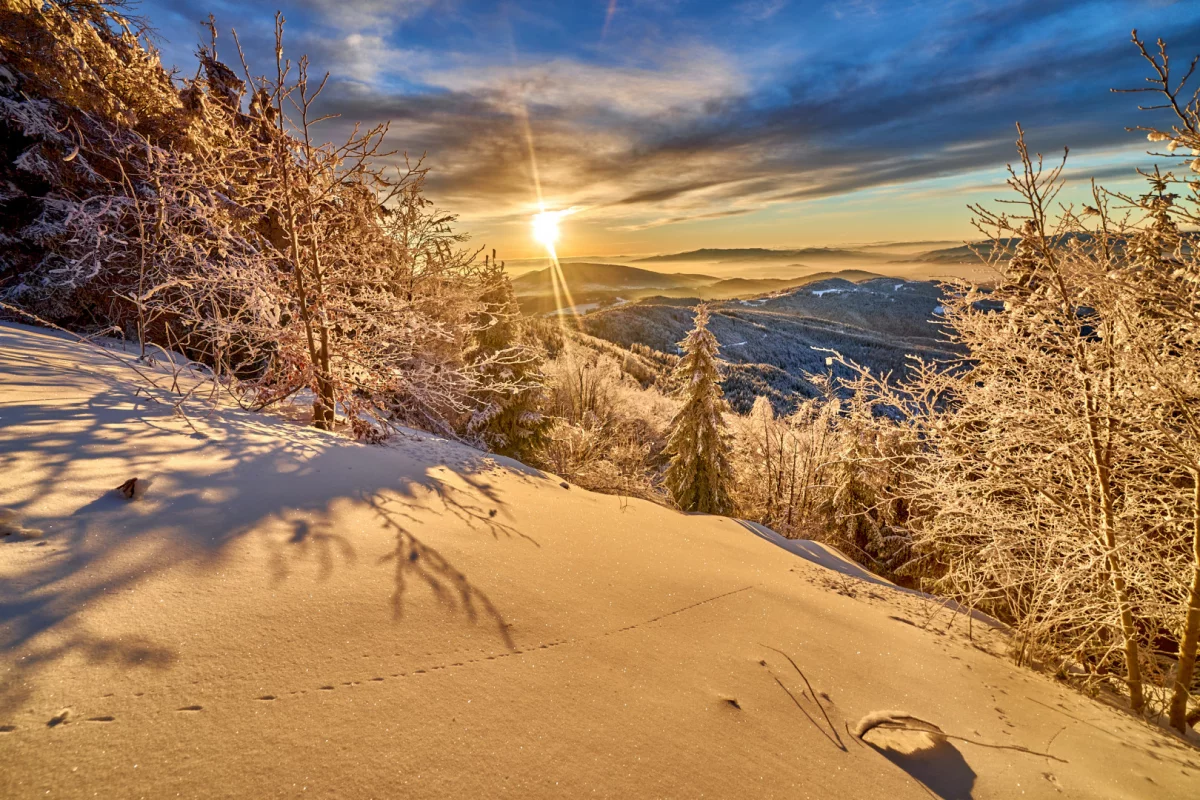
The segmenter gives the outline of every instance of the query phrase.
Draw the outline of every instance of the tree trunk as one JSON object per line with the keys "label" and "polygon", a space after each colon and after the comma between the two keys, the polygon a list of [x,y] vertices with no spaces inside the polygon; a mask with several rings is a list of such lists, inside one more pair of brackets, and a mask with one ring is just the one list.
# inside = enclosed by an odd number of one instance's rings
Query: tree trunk
{"label": "tree trunk", "polygon": [[787,528],[789,537],[791,536],[793,513],[795,506],[796,468],[798,453],[798,446],[793,436],[793,443],[791,473],[789,483],[789,495],[787,513]]}
{"label": "tree trunk", "polygon": [[1180,647],[1174,687],[1169,712],[1169,724],[1182,732],[1187,732],[1187,708],[1197,660],[1198,639],[1200,639],[1200,471],[1193,471],[1193,572],[1189,595],[1183,635]]}
{"label": "tree trunk", "polygon": [[316,389],[317,399],[314,403],[314,425],[319,429],[330,429],[324,409],[326,397],[330,392],[326,385],[326,375],[323,370],[313,330],[313,322],[309,306],[309,299],[303,276],[303,263],[300,257],[300,247],[295,225],[295,216],[290,198],[286,202],[288,219],[289,235],[295,285],[300,315],[305,332],[310,361],[316,375]]}
{"label": "tree trunk", "polygon": [[770,440],[769,422],[765,413],[763,419],[764,431],[763,448],[765,453],[766,461],[765,487],[766,493],[766,518],[769,524],[772,517],[774,509],[773,476],[771,461],[771,454],[772,446]]}
{"label": "tree trunk", "polygon": [[[331,367],[331,358],[328,321],[323,308],[319,310],[319,348],[317,368],[319,372],[317,381],[318,387],[318,404],[314,406],[315,416],[319,416],[322,423],[319,427],[329,430],[333,430],[336,414],[336,399]],[[315,240],[312,244],[312,263],[317,292],[324,297],[323,273],[317,250],[318,246]]]}
{"label": "tree trunk", "polygon": [[1110,543],[1108,557],[1111,581],[1120,607],[1120,620],[1124,644],[1127,674],[1126,679],[1129,689],[1131,710],[1140,714],[1144,708],[1143,686],[1140,668],[1140,653],[1132,609],[1123,575],[1120,571],[1120,565],[1115,552],[1115,543]]}
{"label": "tree trunk", "polygon": [[1100,538],[1106,550],[1106,559],[1110,580],[1119,608],[1119,617],[1126,662],[1126,681],[1129,688],[1131,710],[1140,714],[1144,708],[1144,696],[1140,665],[1140,653],[1132,607],[1117,550],[1115,516],[1108,449],[1102,445],[1098,423],[1093,409],[1089,407],[1087,411],[1090,454],[1101,502],[1101,525]]}

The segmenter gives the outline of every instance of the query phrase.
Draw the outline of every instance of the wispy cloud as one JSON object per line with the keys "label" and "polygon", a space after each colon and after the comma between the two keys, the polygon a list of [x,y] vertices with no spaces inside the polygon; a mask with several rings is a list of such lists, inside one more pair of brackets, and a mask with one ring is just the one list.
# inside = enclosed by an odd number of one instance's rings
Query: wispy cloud
{"label": "wispy cloud", "polygon": [[[1093,150],[1139,146],[1123,128],[1137,114],[1127,96],[1109,94],[1109,87],[1140,84],[1143,68],[1126,39],[1133,24],[1168,36],[1180,56],[1200,50],[1200,7],[1177,4],[1169,9],[1138,1],[1116,5],[1098,0],[1006,0],[984,5],[964,0],[934,6],[891,0],[828,5],[762,0],[734,4],[639,0],[569,4],[540,0],[485,7],[468,0],[434,4],[431,0],[303,0],[295,9],[294,43],[335,74],[326,96],[327,108],[351,120],[393,120],[392,145],[431,156],[431,189],[440,202],[485,227],[525,218],[536,198],[531,148],[537,159],[536,179],[547,204],[586,207],[579,220],[618,231],[650,231],[688,222],[732,218],[854,193],[920,184],[1002,166],[1013,157],[1014,121],[1025,123],[1035,148]],[[225,25],[269,18],[267,7],[255,1],[229,8]],[[181,14],[180,0],[158,0],[157,5]],[[261,24],[256,46],[269,51]]]}
{"label": "wispy cloud", "polygon": [[760,22],[768,20],[775,16],[788,5],[788,0],[745,0],[736,5],[736,9],[746,20]]}
{"label": "wispy cloud", "polygon": [[739,74],[735,63],[722,52],[713,48],[697,47],[662,54],[653,66],[643,67],[618,64],[590,64],[571,58],[558,57],[530,65],[498,65],[477,59],[451,69],[429,70],[421,76],[430,86],[480,97],[501,107],[515,104],[531,107],[542,107],[551,112],[615,115],[648,120],[701,114],[723,100],[741,96],[748,88],[746,80]]}
{"label": "wispy cloud", "polygon": [[[301,0],[299,6],[318,15],[322,22],[343,31],[390,30],[399,23],[419,16],[438,5],[438,0]],[[445,7],[451,4],[441,3]]]}

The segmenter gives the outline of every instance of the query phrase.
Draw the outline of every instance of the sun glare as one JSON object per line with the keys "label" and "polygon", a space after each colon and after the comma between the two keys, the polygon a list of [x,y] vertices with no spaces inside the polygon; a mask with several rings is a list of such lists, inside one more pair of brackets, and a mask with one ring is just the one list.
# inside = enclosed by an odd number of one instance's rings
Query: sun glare
{"label": "sun glare", "polygon": [[532,222],[533,238],[552,252],[559,237],[559,222],[564,212],[543,212],[534,215]]}
{"label": "sun glare", "polygon": [[556,258],[556,245],[560,237],[559,225],[562,219],[579,211],[579,207],[573,206],[565,209],[554,211],[547,211],[543,209],[532,217],[532,233],[533,239],[544,247],[551,256]]}

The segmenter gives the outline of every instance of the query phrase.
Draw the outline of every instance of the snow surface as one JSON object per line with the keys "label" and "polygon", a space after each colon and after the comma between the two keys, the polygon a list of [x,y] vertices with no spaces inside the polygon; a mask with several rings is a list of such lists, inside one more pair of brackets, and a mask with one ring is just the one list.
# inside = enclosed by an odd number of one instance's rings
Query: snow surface
{"label": "snow surface", "polygon": [[[783,540],[767,529],[724,518],[682,514],[643,501],[594,494],[513,462],[415,432],[386,447],[362,445],[270,416],[190,402],[176,415],[166,383],[155,389],[120,362],[57,336],[0,326],[0,504],[6,511],[0,553],[0,797],[601,797],[842,798],[1011,797],[1180,798],[1200,796],[1200,755],[1178,739],[1002,658],[1005,631],[966,618],[919,594],[902,592],[821,544]],[[867,715],[896,707],[949,735],[918,760],[853,738],[849,731]],[[132,476],[143,482],[143,496],[130,502],[111,489]]]}

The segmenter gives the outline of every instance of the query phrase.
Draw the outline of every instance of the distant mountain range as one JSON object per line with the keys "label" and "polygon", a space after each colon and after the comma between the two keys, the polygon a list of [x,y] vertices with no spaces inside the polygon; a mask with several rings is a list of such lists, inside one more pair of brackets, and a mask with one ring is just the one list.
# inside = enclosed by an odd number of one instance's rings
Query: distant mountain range
{"label": "distant mountain range", "polygon": [[859,259],[873,261],[885,260],[885,256],[864,250],[856,250],[833,248],[810,247],[801,249],[781,250],[765,248],[707,248],[672,254],[666,254],[636,259],[631,263],[659,263],[704,261],[720,263],[735,262],[781,262],[802,260],[811,262],[832,261],[843,261],[847,259]]}
{"label": "distant mountain range", "polygon": [[920,252],[901,258],[891,259],[891,263],[925,263],[946,264],[983,263],[981,256],[986,259],[992,253],[994,246],[992,242],[982,242],[970,245],[963,245]]}
{"label": "distant mountain range", "polygon": [[[984,254],[990,253],[993,246],[991,242],[981,242],[976,244],[926,250],[899,256],[884,251],[884,246],[865,245],[860,248],[832,248],[816,247],[797,249],[741,248],[708,248],[636,259],[630,263],[706,262],[711,263],[789,262],[799,260],[810,263],[858,261],[877,264],[941,263],[950,264],[975,262],[979,260],[972,247]],[[804,264],[795,264],[800,269]]]}
{"label": "distant mountain range", "polygon": [[[856,261],[871,265],[902,264],[982,265],[998,246],[1007,249],[1015,246],[1019,239],[1009,237],[993,241],[986,241],[922,250],[916,250],[923,242],[871,244],[837,248],[815,247],[795,249],[747,248],[707,248],[640,258],[630,263],[646,263],[703,262],[718,264],[784,263],[794,261],[817,263]],[[1086,233],[1076,233],[1066,238],[1079,241],[1088,241],[1093,237]],[[902,245],[910,251],[902,255],[887,251]],[[794,264],[799,269],[803,269],[805,264]],[[923,244],[945,244],[941,242],[929,242]]]}
{"label": "distant mountain range", "polygon": [[[560,264],[561,273],[571,293],[597,291],[615,291],[641,289],[669,289],[701,286],[714,283],[720,280],[707,275],[657,272],[623,265],[585,262],[573,262]],[[519,276],[511,281],[517,295],[539,295],[553,292],[552,266]]]}
{"label": "distant mountain range", "polygon": [[855,281],[865,280],[879,276],[862,270],[827,271],[789,278],[719,278],[709,275],[685,273],[666,273],[624,265],[576,262],[560,264],[561,275],[567,290],[556,293],[551,268],[530,272],[513,279],[512,284],[523,311],[529,314],[547,313],[570,306],[581,312],[622,302],[628,302],[654,296],[703,300],[721,300],[755,296],[789,289],[832,277]]}
{"label": "distant mountain range", "polygon": [[[878,373],[903,373],[910,355],[945,358],[956,353],[939,321],[943,291],[935,282],[884,276],[866,269],[827,270],[789,277],[721,278],[701,273],[667,272],[625,264],[569,262],[558,267],[569,294],[556,290],[550,267],[515,277],[512,284],[524,314],[576,313],[581,331],[625,350],[636,343],[667,354],[677,353],[677,344],[692,326],[694,306],[701,301],[711,302],[711,329],[720,342],[726,366],[723,386],[735,409],[747,412],[757,396],[768,397],[779,413],[791,413],[799,399],[816,394],[805,374],[825,372],[825,349],[835,350]],[[843,248],[809,248],[790,250],[709,248],[642,259],[634,263],[647,265],[692,262],[762,264],[783,265],[798,261],[834,264],[862,262],[866,267],[916,263],[951,266],[979,261],[966,245],[906,253],[869,253]],[[796,262],[797,273],[813,269]]]}
{"label": "distant mountain range", "polygon": [[[804,374],[824,372],[826,355],[820,348],[832,349],[878,372],[902,373],[911,354],[945,357],[954,353],[954,346],[945,339],[938,321],[943,294],[935,283],[881,277],[859,271],[847,271],[758,297],[711,302],[711,329],[721,345],[721,357],[729,363],[724,382],[725,392],[736,409],[745,413],[758,395],[767,396],[781,413],[790,413],[798,399],[815,394]],[[677,344],[691,327],[696,296],[678,298],[658,296],[594,311],[580,318],[579,325],[587,333],[628,349],[634,342],[667,353],[678,353]]]}
{"label": "distant mountain range", "polygon": [[[711,329],[721,345],[725,368],[724,390],[736,409],[745,413],[758,395],[768,397],[779,412],[790,413],[799,399],[816,393],[806,374],[826,372],[824,348],[835,350],[878,373],[903,373],[911,355],[938,358],[954,357],[958,352],[940,320],[943,291],[938,282],[882,276],[875,269],[919,278],[935,275],[980,275],[995,246],[1012,247],[1016,240],[920,249],[920,243],[908,243],[899,251],[868,244],[850,248],[707,248],[647,257],[623,265],[589,262],[563,263],[560,268],[572,301],[555,297],[549,268],[526,274],[512,281],[522,307],[529,314],[546,314],[573,304],[581,331],[625,350],[635,343],[668,354],[678,353],[677,344],[692,326],[695,305],[702,300],[711,303]],[[763,274],[766,269],[786,277],[716,277],[702,273],[660,272],[663,264],[734,265],[729,271]],[[818,273],[805,264],[830,266]]]}

